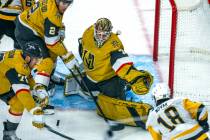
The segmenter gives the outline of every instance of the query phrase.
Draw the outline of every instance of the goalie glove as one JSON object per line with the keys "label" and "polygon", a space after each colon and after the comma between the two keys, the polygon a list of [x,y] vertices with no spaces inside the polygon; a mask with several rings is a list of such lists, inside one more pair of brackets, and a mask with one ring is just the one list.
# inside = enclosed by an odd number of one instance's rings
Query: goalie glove
{"label": "goalie glove", "polygon": [[122,67],[117,71],[117,75],[121,78],[127,81],[127,87],[128,89],[132,89],[134,93],[141,95],[148,93],[151,86],[153,82],[153,77],[149,72],[142,70],[138,70],[133,67],[133,65],[128,65],[130,64],[126,65],[125,65]]}
{"label": "goalie glove", "polygon": [[133,80],[129,82],[131,87],[132,91],[137,94],[141,94],[140,95],[148,93],[151,86],[153,82],[153,78],[151,74],[145,71],[141,71],[143,70],[139,71],[144,74],[142,76],[138,76]]}
{"label": "goalie glove", "polygon": [[41,108],[42,107],[34,107],[36,108],[32,108],[30,111],[30,112],[33,116],[32,121],[32,125],[35,127],[39,128],[43,128],[45,123],[43,114],[44,114]]}
{"label": "goalie glove", "polygon": [[199,124],[203,129],[206,133],[207,132],[209,131],[209,125],[207,121],[203,122],[200,121]]}
{"label": "goalie glove", "polygon": [[36,85],[35,85],[33,93],[34,100],[39,104],[40,104],[41,107],[46,107],[44,106],[48,105],[49,101],[49,95],[44,86],[45,85],[38,84]]}
{"label": "goalie glove", "polygon": [[75,66],[79,67],[79,65],[78,61],[75,57],[72,52],[68,52],[68,53],[62,56],[61,57],[65,65],[68,69],[74,70]]}

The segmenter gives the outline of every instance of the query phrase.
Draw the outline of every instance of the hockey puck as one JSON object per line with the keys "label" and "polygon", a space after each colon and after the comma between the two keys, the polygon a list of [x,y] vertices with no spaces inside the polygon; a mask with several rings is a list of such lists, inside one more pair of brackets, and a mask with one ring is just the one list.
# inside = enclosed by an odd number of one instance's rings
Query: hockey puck
{"label": "hockey puck", "polygon": [[113,131],[109,130],[106,132],[106,133],[108,137],[108,138],[112,138],[114,134],[113,135]]}
{"label": "hockey puck", "polygon": [[57,126],[59,126],[60,122],[60,120],[57,120],[56,125]]}

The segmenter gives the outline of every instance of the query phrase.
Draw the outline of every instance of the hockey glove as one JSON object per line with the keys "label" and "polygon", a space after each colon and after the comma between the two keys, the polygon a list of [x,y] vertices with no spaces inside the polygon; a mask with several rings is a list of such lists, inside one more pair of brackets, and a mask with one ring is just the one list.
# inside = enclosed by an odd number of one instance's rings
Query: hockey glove
{"label": "hockey glove", "polygon": [[208,132],[209,130],[209,125],[207,121],[199,121],[199,125],[202,127],[205,132]]}
{"label": "hockey glove", "polygon": [[35,101],[39,104],[40,104],[40,105],[42,108],[46,106],[47,104],[48,106],[49,101],[49,97],[48,93],[43,85],[39,84],[35,85],[33,96]]}
{"label": "hockey glove", "polygon": [[197,118],[196,118],[199,124],[203,129],[206,133],[207,132],[209,131],[208,116],[208,112],[206,107],[202,104],[200,104],[200,105],[197,112]]}
{"label": "hockey glove", "polygon": [[149,73],[145,71],[141,71],[141,73],[144,73],[144,75],[136,77],[135,79],[130,82],[132,91],[137,94],[142,95],[148,93],[151,86],[153,82],[153,76]]}
{"label": "hockey glove", "polygon": [[61,57],[64,63],[68,69],[74,70],[75,66],[79,67],[79,65],[78,61],[73,54],[74,53],[69,52],[68,53],[62,56]]}
{"label": "hockey glove", "polygon": [[44,117],[43,114],[44,114],[41,108],[42,107],[36,107],[32,109],[31,109],[30,113],[33,115],[32,124],[33,126],[39,128],[43,128],[45,123],[44,121]]}
{"label": "hockey glove", "polygon": [[59,30],[59,35],[61,40],[63,41],[65,38],[65,25],[63,24],[61,28]]}

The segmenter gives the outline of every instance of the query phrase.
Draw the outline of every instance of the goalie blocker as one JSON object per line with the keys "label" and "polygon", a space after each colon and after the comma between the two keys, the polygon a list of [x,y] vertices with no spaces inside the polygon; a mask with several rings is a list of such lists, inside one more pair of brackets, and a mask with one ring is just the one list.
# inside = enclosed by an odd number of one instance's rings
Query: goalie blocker
{"label": "goalie blocker", "polygon": [[[70,75],[66,77],[64,84],[64,96],[78,95],[84,98],[84,99],[91,100],[93,99],[91,98],[89,93],[83,90],[72,75]],[[78,73],[76,74],[75,75],[81,84],[81,79],[79,74]],[[99,92],[97,91],[93,91],[91,92],[95,95],[93,96],[97,96]],[[82,72],[82,76],[86,75],[84,74],[86,73]],[[80,67],[80,69],[84,69],[82,68]]]}

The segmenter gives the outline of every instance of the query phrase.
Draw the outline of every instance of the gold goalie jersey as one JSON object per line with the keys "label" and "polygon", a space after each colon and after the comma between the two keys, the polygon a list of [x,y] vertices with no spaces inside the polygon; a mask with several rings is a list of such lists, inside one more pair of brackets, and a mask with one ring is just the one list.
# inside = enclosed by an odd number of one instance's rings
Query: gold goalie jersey
{"label": "gold goalie jersey", "polygon": [[208,138],[208,137],[204,130],[199,123],[200,122],[207,122],[208,117],[208,113],[206,108],[200,103],[191,101],[189,99],[185,99],[175,98],[177,99],[172,99],[165,102],[156,107],[153,111],[149,113],[149,116],[146,125],[147,128],[151,134],[154,140],[203,140]]}
{"label": "gold goalie jersey", "polygon": [[92,26],[85,31],[82,37],[82,48],[81,53],[84,65],[85,70],[87,75],[89,79],[96,83],[102,81],[109,79],[115,76],[116,76],[116,74],[111,64],[111,53],[118,50],[123,50],[124,47],[123,47],[122,43],[116,34],[112,33],[108,40],[104,43],[104,45],[99,48],[96,44],[94,38],[94,27]]}
{"label": "gold goalie jersey", "polygon": [[1,0],[0,3],[0,19],[9,20],[13,21],[16,17],[18,15],[23,11],[27,9],[32,6],[35,2],[34,0]]}
{"label": "gold goalie jersey", "polygon": [[36,35],[44,39],[47,46],[52,52],[59,56],[63,55],[67,53],[67,51],[62,42],[62,39],[60,35],[60,30],[64,28],[62,22],[63,15],[60,13],[56,5],[56,1],[54,0],[39,0],[38,2],[34,4],[34,6],[30,9],[25,11],[19,15],[19,19],[22,24],[27,27],[31,29],[35,34]]}
{"label": "gold goalie jersey", "polygon": [[28,82],[28,80],[30,80],[33,78],[30,75],[30,69],[23,58],[22,53],[22,51],[18,50],[14,50],[10,51],[0,54],[0,78],[1,82],[0,87],[0,95],[5,94],[12,90],[17,97],[25,107],[29,110],[35,106],[34,100],[30,94],[30,88]]}

